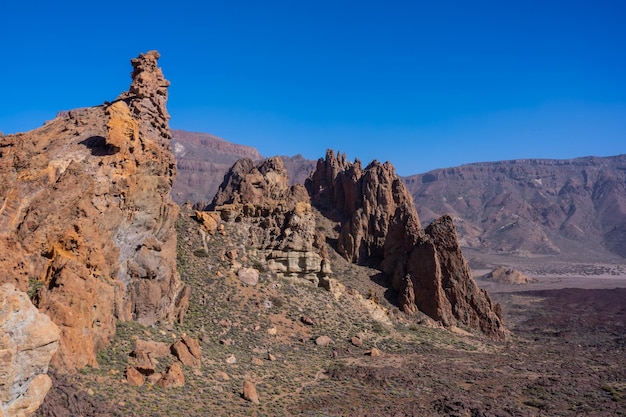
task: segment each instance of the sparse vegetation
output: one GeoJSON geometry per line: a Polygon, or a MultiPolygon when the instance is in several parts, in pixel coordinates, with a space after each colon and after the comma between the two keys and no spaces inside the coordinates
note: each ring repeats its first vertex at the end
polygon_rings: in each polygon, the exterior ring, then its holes
{"type": "MultiPolygon", "coordinates": [[[[348,289],[340,298],[307,283],[276,278],[260,268],[261,280],[255,287],[241,285],[224,254],[228,248],[239,247],[245,242],[245,235],[239,233],[240,224],[228,225],[225,234],[210,235],[205,251],[195,223],[183,209],[178,224],[178,266],[182,279],[192,287],[190,307],[183,323],[146,326],[133,322],[120,322],[112,344],[98,353],[99,369],[87,368],[75,376],[78,386],[93,393],[92,399],[113,405],[119,416],[160,416],[249,415],[258,416],[303,415],[347,416],[404,414],[425,415],[487,415],[496,411],[503,416],[555,415],[574,416],[592,412],[596,415],[626,415],[626,404],[621,383],[626,382],[625,366],[617,367],[597,359],[613,357],[615,363],[624,363],[617,354],[619,335],[595,345],[585,345],[589,351],[577,349],[578,340],[568,340],[554,333],[537,332],[549,323],[537,303],[550,302],[544,297],[501,296],[499,300],[522,320],[504,319],[515,332],[506,342],[494,342],[482,336],[433,327],[420,316],[410,317],[398,312],[383,293],[387,290],[374,280],[377,271],[347,263],[331,252],[334,274],[348,289]],[[149,384],[135,388],[123,382],[134,338],[171,343],[184,333],[200,339],[203,359],[199,369],[184,367],[185,387],[168,390],[149,384]],[[391,325],[374,320],[353,293],[359,293],[363,300],[373,301],[390,312],[391,325]],[[242,399],[242,385],[245,378],[253,381],[259,394],[260,406],[242,399]],[[314,341],[320,335],[327,335],[333,342],[326,346],[317,346],[314,341]],[[380,349],[381,356],[373,357],[366,354],[373,348],[380,349]],[[351,342],[354,335],[364,342],[360,348],[351,342]],[[315,325],[303,324],[302,316],[310,318],[315,325]],[[237,363],[230,364],[226,361],[233,354],[237,363]],[[584,368],[591,362],[596,364],[594,368],[584,368]]],[[[258,267],[261,262],[247,249],[248,259],[237,259],[246,266],[258,267]]],[[[172,356],[159,359],[158,372],[175,360],[172,356]]]]}

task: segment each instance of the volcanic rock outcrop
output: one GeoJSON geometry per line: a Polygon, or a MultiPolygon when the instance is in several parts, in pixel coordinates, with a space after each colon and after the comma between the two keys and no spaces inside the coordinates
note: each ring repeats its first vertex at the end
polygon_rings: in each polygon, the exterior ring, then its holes
{"type": "Polygon", "coordinates": [[[485,291],[478,288],[472,278],[468,264],[462,254],[452,220],[448,215],[438,219],[423,230],[411,198],[401,180],[396,174],[391,164],[374,161],[364,169],[358,160],[353,163],[348,162],[344,154],[335,155],[330,149],[325,158],[318,161],[316,170],[305,183],[313,204],[328,217],[339,222],[341,226],[337,246],[338,252],[349,261],[378,267],[384,272],[399,295],[398,302],[401,309],[410,314],[419,310],[446,325],[462,324],[477,329],[494,338],[502,338],[505,334],[498,306],[493,304],[485,291]]]}
{"type": "Polygon", "coordinates": [[[52,384],[51,380],[47,373],[49,362],[59,345],[59,329],[46,315],[39,312],[31,303],[26,293],[18,290],[11,284],[7,283],[0,286],[0,416],[11,416],[18,417],[29,416],[40,406],[52,384]]]}
{"type": "Polygon", "coordinates": [[[324,238],[316,228],[315,219],[306,189],[300,184],[290,186],[286,170],[280,157],[273,157],[265,160],[256,166],[251,159],[240,159],[226,175],[212,203],[206,209],[220,212],[223,219],[233,221],[246,220],[249,224],[249,243],[259,251],[259,257],[265,262],[269,271],[285,277],[302,277],[318,285],[319,278],[331,274],[324,238]]]}
{"type": "Polygon", "coordinates": [[[23,291],[32,290],[34,303],[61,328],[60,349],[53,360],[59,369],[68,371],[88,365],[97,366],[96,351],[106,345],[114,334],[117,320],[137,320],[145,324],[182,319],[188,303],[188,290],[176,272],[176,237],[174,225],[178,210],[169,195],[176,169],[170,146],[169,116],[166,109],[168,82],[157,65],[158,53],[153,50],[132,60],[133,71],[130,89],[111,103],[62,113],[42,127],[30,132],[0,137],[0,280],[12,283],[23,291]]]}

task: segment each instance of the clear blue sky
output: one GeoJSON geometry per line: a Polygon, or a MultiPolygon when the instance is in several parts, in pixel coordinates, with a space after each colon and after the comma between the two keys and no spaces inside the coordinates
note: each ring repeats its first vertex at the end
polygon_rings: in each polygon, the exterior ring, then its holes
{"type": "Polygon", "coordinates": [[[350,158],[390,160],[402,176],[472,162],[525,158],[566,158],[591,155],[605,156],[626,153],[626,0],[555,1],[392,1],[303,1],[116,1],[6,1],[1,8],[0,76],[0,129],[4,134],[33,129],[54,116],[58,110],[101,104],[129,87],[130,58],[154,48],[161,52],[160,64],[171,83],[169,106],[172,128],[213,133],[228,140],[257,147],[264,156],[301,153],[309,159],[323,156],[326,148],[341,149],[350,158]]]}

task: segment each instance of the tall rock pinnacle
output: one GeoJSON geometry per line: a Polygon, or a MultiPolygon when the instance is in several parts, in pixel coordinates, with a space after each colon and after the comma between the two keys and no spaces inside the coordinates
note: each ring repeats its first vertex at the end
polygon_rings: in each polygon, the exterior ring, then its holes
{"type": "Polygon", "coordinates": [[[337,250],[348,261],[376,266],[383,271],[398,294],[398,306],[409,315],[419,310],[446,325],[462,324],[477,329],[494,338],[504,338],[505,330],[501,320],[499,306],[494,306],[485,291],[478,288],[472,278],[470,269],[462,254],[451,217],[445,216],[439,219],[423,230],[410,195],[390,164],[374,161],[363,170],[359,160],[352,163],[346,161],[345,155],[336,155],[329,149],[325,158],[318,161],[316,170],[305,183],[314,205],[327,216],[341,223],[337,250]]]}
{"type": "Polygon", "coordinates": [[[157,65],[158,53],[153,50],[134,59],[131,88],[112,102],[104,105],[65,112],[39,129],[24,133],[0,137],[0,282],[10,282],[23,291],[29,290],[37,307],[51,318],[61,329],[60,347],[53,361],[59,369],[68,371],[88,365],[97,366],[96,351],[108,344],[115,332],[117,320],[137,320],[144,323],[182,319],[186,310],[189,291],[176,272],[176,236],[174,225],[178,210],[169,195],[176,169],[169,141],[171,137],[166,106],[168,82],[157,65]]]}

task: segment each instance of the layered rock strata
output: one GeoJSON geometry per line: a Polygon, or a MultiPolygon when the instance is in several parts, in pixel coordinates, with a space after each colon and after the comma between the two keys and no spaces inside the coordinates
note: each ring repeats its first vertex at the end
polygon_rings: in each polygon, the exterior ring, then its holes
{"type": "Polygon", "coordinates": [[[319,278],[331,274],[324,237],[317,229],[308,194],[303,186],[298,184],[291,187],[281,157],[268,158],[257,165],[251,159],[241,159],[230,169],[212,203],[206,208],[220,213],[220,217],[226,221],[245,221],[249,223],[249,243],[259,251],[259,255],[270,272],[283,276],[306,278],[317,285],[319,278]]]}
{"type": "Polygon", "coordinates": [[[458,323],[481,330],[491,337],[502,338],[505,334],[498,305],[493,304],[485,291],[478,288],[472,278],[468,264],[462,254],[452,219],[446,216],[436,220],[424,230],[421,225],[410,195],[390,164],[374,161],[364,169],[359,160],[349,163],[344,155],[328,150],[325,158],[318,161],[316,170],[307,180],[306,185],[312,201],[326,216],[341,223],[337,246],[338,252],[349,261],[378,267],[386,274],[392,286],[398,293],[398,305],[404,311],[410,314],[419,310],[448,326],[458,323]]]}
{"type": "Polygon", "coordinates": [[[35,304],[61,328],[60,348],[54,360],[59,369],[70,371],[87,365],[97,366],[96,351],[106,345],[114,334],[117,320],[137,320],[145,324],[182,319],[188,300],[188,290],[176,272],[176,237],[174,225],[178,210],[169,195],[176,169],[169,142],[171,138],[166,107],[168,82],[157,65],[158,52],[152,51],[132,60],[132,81],[129,91],[122,94],[112,103],[66,112],[34,131],[0,137],[0,280],[10,282],[22,290],[33,292],[35,304]]]}
{"type": "Polygon", "coordinates": [[[40,406],[52,384],[51,380],[47,373],[49,362],[59,345],[59,329],[46,315],[39,312],[30,301],[26,293],[18,290],[11,284],[7,283],[0,286],[0,415],[19,417],[29,416],[40,406]]]}

